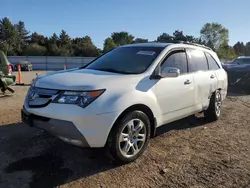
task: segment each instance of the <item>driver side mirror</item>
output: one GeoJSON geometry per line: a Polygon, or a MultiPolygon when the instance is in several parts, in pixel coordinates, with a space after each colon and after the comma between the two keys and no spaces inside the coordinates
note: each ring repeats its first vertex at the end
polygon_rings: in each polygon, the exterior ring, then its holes
{"type": "Polygon", "coordinates": [[[173,67],[165,67],[162,71],[161,69],[161,74],[159,75],[163,78],[168,77],[178,77],[180,74],[180,69],[173,67]]]}

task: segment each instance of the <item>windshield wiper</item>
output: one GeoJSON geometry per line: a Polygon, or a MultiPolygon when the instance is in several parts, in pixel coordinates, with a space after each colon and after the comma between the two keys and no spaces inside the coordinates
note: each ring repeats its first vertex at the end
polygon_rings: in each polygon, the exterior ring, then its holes
{"type": "Polygon", "coordinates": [[[110,72],[124,74],[135,74],[132,72],[122,71],[110,68],[102,68],[98,69],[93,69],[96,70],[105,71],[110,72]]]}

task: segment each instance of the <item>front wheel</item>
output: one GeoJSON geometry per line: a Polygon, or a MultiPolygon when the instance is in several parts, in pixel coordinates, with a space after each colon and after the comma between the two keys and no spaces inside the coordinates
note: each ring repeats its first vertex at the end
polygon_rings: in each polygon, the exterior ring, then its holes
{"type": "Polygon", "coordinates": [[[222,99],[220,90],[216,90],[212,95],[210,99],[210,103],[208,108],[204,113],[205,117],[210,121],[215,121],[219,119],[221,112],[222,99]]]}
{"type": "Polygon", "coordinates": [[[150,134],[150,123],[149,119],[146,114],[140,111],[133,111],[128,113],[124,116],[124,117],[117,121],[114,128],[111,133],[110,138],[110,146],[111,153],[115,160],[121,163],[128,163],[133,161],[137,159],[146,149],[148,145],[150,134]]]}

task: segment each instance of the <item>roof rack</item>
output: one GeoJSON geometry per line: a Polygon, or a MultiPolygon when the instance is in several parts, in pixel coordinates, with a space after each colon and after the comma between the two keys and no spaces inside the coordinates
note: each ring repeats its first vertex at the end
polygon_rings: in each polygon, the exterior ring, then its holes
{"type": "Polygon", "coordinates": [[[201,44],[189,42],[187,41],[180,41],[178,40],[176,41],[163,42],[159,41],[149,41],[146,43],[167,43],[172,44],[170,43],[175,44],[186,44],[200,47],[210,50],[211,50],[213,49],[209,47],[201,44]]]}
{"type": "Polygon", "coordinates": [[[189,42],[185,41],[174,41],[170,43],[176,43],[185,44],[192,45],[204,48],[209,50],[213,50],[211,48],[204,45],[203,45],[196,43],[189,42]]]}

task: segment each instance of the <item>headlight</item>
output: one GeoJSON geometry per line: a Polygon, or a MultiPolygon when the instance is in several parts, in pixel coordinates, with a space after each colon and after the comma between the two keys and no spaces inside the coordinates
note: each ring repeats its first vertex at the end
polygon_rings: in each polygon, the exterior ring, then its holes
{"type": "Polygon", "coordinates": [[[69,104],[74,104],[84,108],[85,107],[88,105],[101,95],[105,90],[98,90],[94,91],[64,91],[59,94],[53,101],[54,103],[69,104]]]}
{"type": "Polygon", "coordinates": [[[31,83],[31,87],[34,87],[38,78],[34,78],[36,79],[33,79],[31,83]]]}

